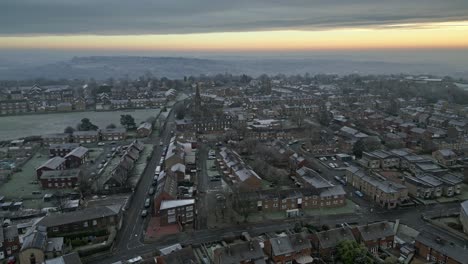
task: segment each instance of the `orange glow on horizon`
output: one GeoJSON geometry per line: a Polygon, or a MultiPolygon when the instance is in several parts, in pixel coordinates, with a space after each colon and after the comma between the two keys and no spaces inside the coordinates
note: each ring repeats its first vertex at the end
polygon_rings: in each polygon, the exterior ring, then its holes
{"type": "Polygon", "coordinates": [[[377,28],[349,28],[314,31],[298,30],[284,30],[249,32],[233,32],[153,35],[76,35],[56,36],[52,35],[38,36],[0,36],[0,49],[58,49],[65,50],[69,49],[86,50],[124,50],[147,51],[277,51],[300,50],[334,50],[377,49],[436,48],[468,48],[468,21],[458,21],[454,22],[408,24],[390,25],[377,28]]]}

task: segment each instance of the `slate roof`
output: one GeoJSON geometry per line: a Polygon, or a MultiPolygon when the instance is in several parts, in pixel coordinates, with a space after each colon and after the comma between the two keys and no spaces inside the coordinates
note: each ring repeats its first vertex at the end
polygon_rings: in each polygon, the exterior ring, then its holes
{"type": "Polygon", "coordinates": [[[78,169],[71,169],[69,170],[49,171],[47,171],[43,172],[40,178],[43,179],[65,178],[78,178],[80,173],[80,170],[78,169]]]}
{"type": "Polygon", "coordinates": [[[82,264],[82,263],[79,256],[77,252],[73,252],[56,258],[45,260],[45,264],[82,264]]]}
{"type": "Polygon", "coordinates": [[[468,264],[468,249],[462,247],[446,239],[431,233],[423,231],[416,237],[416,241],[418,241],[423,244],[459,262],[463,264],[468,264]]]}
{"type": "Polygon", "coordinates": [[[47,241],[47,233],[45,227],[41,226],[36,226],[36,228],[34,229],[30,229],[23,239],[23,244],[21,248],[21,251],[31,248],[33,248],[40,249],[44,251],[46,249],[47,241]]]}
{"type": "Polygon", "coordinates": [[[364,241],[370,241],[388,237],[396,235],[395,234],[393,228],[391,227],[389,223],[385,221],[386,222],[379,222],[361,226],[358,226],[358,229],[364,241]]]}
{"type": "Polygon", "coordinates": [[[330,230],[318,232],[316,235],[319,241],[319,247],[323,249],[334,248],[341,242],[344,241],[355,241],[355,239],[350,228],[346,227],[341,228],[331,229],[330,230]]]}
{"type": "Polygon", "coordinates": [[[245,261],[254,260],[259,260],[264,258],[264,254],[259,242],[254,240],[255,241],[247,241],[230,245],[226,247],[216,249],[214,253],[215,255],[215,263],[231,264],[235,264],[242,263],[245,261]]]}
{"type": "Polygon", "coordinates": [[[88,208],[81,210],[72,212],[64,213],[60,213],[48,215],[43,218],[36,224],[47,227],[51,227],[63,225],[90,220],[106,217],[118,215],[121,209],[121,205],[113,205],[109,206],[97,207],[88,208]]]}
{"type": "Polygon", "coordinates": [[[9,239],[13,239],[17,237],[18,237],[18,229],[16,225],[12,225],[12,226],[5,227],[3,228],[3,232],[4,238],[8,240],[9,239]]]}
{"type": "Polygon", "coordinates": [[[55,170],[56,169],[60,166],[65,162],[65,159],[61,157],[55,157],[50,159],[40,166],[39,168],[47,168],[55,170]]]}
{"type": "Polygon", "coordinates": [[[294,250],[290,240],[288,236],[283,236],[279,237],[271,238],[270,241],[272,249],[272,254],[275,256],[279,256],[287,254],[290,254],[294,252],[294,250]]]}
{"type": "Polygon", "coordinates": [[[74,156],[80,158],[84,157],[88,152],[89,150],[86,148],[81,146],[74,149],[64,157],[66,158],[72,156],[74,156]]]}

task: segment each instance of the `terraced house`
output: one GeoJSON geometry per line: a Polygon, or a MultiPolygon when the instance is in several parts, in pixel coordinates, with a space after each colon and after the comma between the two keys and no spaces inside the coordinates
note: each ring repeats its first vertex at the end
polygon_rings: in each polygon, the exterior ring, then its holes
{"type": "Polygon", "coordinates": [[[408,194],[408,188],[401,184],[377,177],[371,176],[362,170],[358,168],[354,167],[349,167],[346,172],[347,182],[351,184],[354,188],[358,190],[368,197],[377,204],[382,207],[390,209],[396,208],[396,207],[409,199],[408,194]]]}

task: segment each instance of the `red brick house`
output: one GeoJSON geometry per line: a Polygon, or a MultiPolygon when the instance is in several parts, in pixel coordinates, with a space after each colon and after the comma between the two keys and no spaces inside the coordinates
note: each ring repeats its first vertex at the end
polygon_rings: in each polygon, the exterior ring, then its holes
{"type": "Polygon", "coordinates": [[[69,170],[49,171],[44,171],[40,177],[40,183],[42,188],[47,189],[73,188],[78,185],[81,178],[81,171],[78,169],[73,169],[69,170]]]}
{"type": "Polygon", "coordinates": [[[137,133],[138,137],[148,137],[152,132],[152,124],[147,122],[143,122],[137,129],[137,133]]]}
{"type": "Polygon", "coordinates": [[[455,242],[428,232],[421,232],[416,238],[415,242],[416,256],[422,258],[426,261],[432,263],[460,264],[468,264],[468,250],[462,245],[456,244],[455,242]]]}
{"type": "Polygon", "coordinates": [[[75,143],[65,143],[63,144],[50,144],[49,149],[49,156],[52,157],[58,156],[63,157],[64,157],[73,150],[78,147],[79,147],[79,144],[75,143]]]}
{"type": "Polygon", "coordinates": [[[69,168],[77,168],[84,164],[87,159],[88,159],[89,155],[89,150],[86,148],[81,146],[76,148],[69,153],[65,156],[66,162],[66,167],[69,168]]]}
{"type": "Polygon", "coordinates": [[[300,233],[287,236],[279,236],[265,241],[265,245],[264,250],[266,254],[274,263],[279,264],[286,264],[293,263],[293,261],[303,263],[312,263],[313,259],[312,260],[311,253],[312,247],[310,242],[304,234],[300,233]]]}
{"type": "Polygon", "coordinates": [[[98,142],[99,138],[99,133],[96,131],[75,131],[73,134],[73,141],[76,143],[91,143],[98,142]]]}
{"type": "Polygon", "coordinates": [[[4,227],[0,226],[0,245],[3,241],[3,245],[0,246],[0,256],[3,254],[4,257],[9,257],[19,252],[21,247],[18,232],[17,226],[15,225],[11,225],[4,227]]]}
{"type": "Polygon", "coordinates": [[[125,128],[117,128],[113,129],[105,129],[101,130],[101,137],[103,141],[116,141],[125,140],[127,136],[127,133],[125,128]]]}
{"type": "Polygon", "coordinates": [[[77,211],[57,214],[51,214],[44,217],[37,222],[37,226],[44,226],[47,230],[47,234],[62,233],[60,234],[88,230],[95,230],[106,229],[110,227],[115,227],[116,229],[120,229],[122,222],[122,214],[121,205],[107,205],[109,206],[92,207],[77,211]]]}
{"type": "Polygon", "coordinates": [[[166,174],[161,173],[160,176],[165,176],[160,178],[162,178],[163,179],[158,179],[157,191],[154,197],[154,213],[159,216],[159,212],[160,206],[162,201],[167,200],[172,200],[177,199],[177,186],[178,186],[176,177],[173,175],[166,174]]]}
{"type": "Polygon", "coordinates": [[[66,163],[64,158],[60,157],[55,157],[50,159],[36,169],[36,175],[38,180],[39,180],[43,172],[45,171],[64,170],[66,167],[66,163]]]}
{"type": "Polygon", "coordinates": [[[394,239],[395,233],[393,229],[390,224],[386,221],[380,222],[359,226],[353,229],[353,232],[358,242],[363,243],[367,247],[368,251],[374,254],[378,253],[379,249],[389,249],[394,247],[394,239]]]}
{"type": "Polygon", "coordinates": [[[162,200],[159,210],[160,220],[161,226],[166,225],[176,224],[177,223],[183,225],[193,223],[195,216],[195,199],[182,199],[178,200],[162,200]]]}
{"type": "Polygon", "coordinates": [[[340,242],[345,241],[355,241],[355,238],[353,234],[351,229],[347,227],[332,229],[315,233],[311,235],[310,239],[312,244],[314,248],[317,252],[320,258],[325,259],[332,259],[336,254],[336,249],[340,242]]]}
{"type": "Polygon", "coordinates": [[[221,248],[215,249],[213,254],[214,264],[236,264],[240,263],[245,264],[251,264],[264,263],[265,256],[263,251],[258,241],[252,240],[253,241],[248,241],[232,244],[227,245],[221,248]]]}

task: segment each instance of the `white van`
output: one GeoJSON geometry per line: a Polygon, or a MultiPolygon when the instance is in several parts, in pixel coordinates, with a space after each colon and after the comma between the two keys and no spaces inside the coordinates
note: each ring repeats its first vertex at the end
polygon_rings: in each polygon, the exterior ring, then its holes
{"type": "Polygon", "coordinates": [[[155,175],[159,175],[161,170],[161,166],[157,166],[155,170],[155,175]]]}

